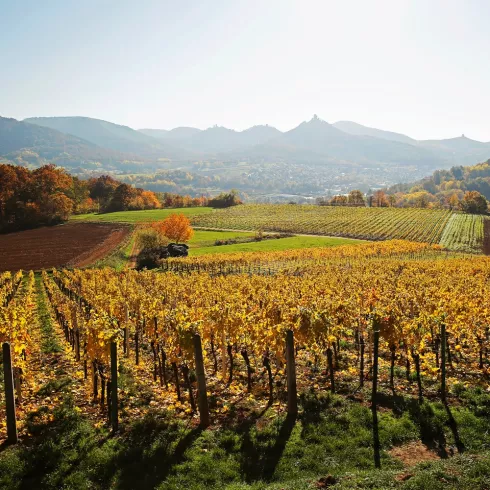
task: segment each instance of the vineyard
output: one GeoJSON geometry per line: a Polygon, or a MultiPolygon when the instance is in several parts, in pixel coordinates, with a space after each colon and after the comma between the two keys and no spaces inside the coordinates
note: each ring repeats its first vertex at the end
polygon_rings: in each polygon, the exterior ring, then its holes
{"type": "MultiPolygon", "coordinates": [[[[100,270],[54,270],[41,276],[4,273],[0,277],[0,341],[10,343],[12,389],[15,393],[17,423],[0,425],[0,437],[28,437],[33,429],[27,406],[42,390],[32,388],[44,366],[30,367],[41,343],[33,306],[36,297],[59,341],[57,364],[63,363],[63,380],[76,386],[70,402],[97,427],[109,426],[117,433],[157,413],[190,423],[196,432],[187,433],[216,456],[215,450],[205,442],[229,425],[250,419],[255,425],[265,413],[281,422],[279,459],[273,462],[267,454],[256,469],[242,461],[235,470],[212,476],[217,488],[245,477],[270,482],[281,473],[280,457],[293,458],[296,430],[313,430],[304,442],[315,451],[327,451],[328,457],[319,470],[341,474],[354,460],[366,468],[380,467],[393,486],[398,467],[390,453],[398,446],[414,439],[418,424],[423,433],[443,430],[431,443],[435,455],[489,449],[488,412],[490,397],[485,397],[490,377],[490,309],[486,306],[490,275],[490,259],[447,253],[435,246],[397,240],[325,249],[196,258],[170,273],[100,270]],[[323,441],[309,419],[319,402],[332,419],[326,434],[349,432],[349,455],[323,441]],[[347,409],[361,419],[344,419],[334,411],[347,409]],[[392,404],[401,414],[389,416],[386,408],[392,404]],[[466,408],[465,395],[474,408],[466,408]]],[[[0,399],[0,421],[9,409],[8,397],[0,399]]],[[[51,394],[48,401],[55,408],[59,397],[51,394]]],[[[51,424],[54,416],[44,412],[41,418],[51,424]]],[[[478,488],[487,488],[484,476],[478,488]]]]}
{"type": "Polygon", "coordinates": [[[430,243],[439,243],[443,231],[451,215],[450,211],[438,210],[385,208],[345,207],[327,207],[308,205],[257,205],[238,206],[193,218],[193,224],[197,226],[215,228],[252,230],[259,229],[270,231],[340,236],[372,240],[393,238],[430,243]]]}
{"type": "Polygon", "coordinates": [[[483,245],[483,216],[457,214],[446,210],[434,210],[411,208],[390,208],[340,207],[305,205],[265,205],[254,204],[234,207],[195,217],[191,220],[195,226],[221,229],[256,230],[338,236],[371,240],[401,239],[432,244],[440,244],[452,250],[468,252],[481,252],[483,245]]]}
{"type": "Polygon", "coordinates": [[[314,265],[321,266],[334,262],[353,263],[360,258],[397,258],[409,260],[452,258],[464,256],[464,254],[443,252],[440,246],[396,240],[381,242],[360,242],[355,245],[350,245],[328,248],[316,248],[300,250],[275,251],[266,253],[258,252],[235,253],[231,254],[226,253],[167,260],[162,266],[162,270],[182,273],[194,271],[213,274],[252,273],[269,275],[279,273],[302,273],[305,267],[314,265]]]}
{"type": "Polygon", "coordinates": [[[481,251],[484,240],[484,223],[487,218],[480,215],[455,214],[451,216],[439,242],[442,246],[451,250],[466,252],[479,253],[481,251]]]}

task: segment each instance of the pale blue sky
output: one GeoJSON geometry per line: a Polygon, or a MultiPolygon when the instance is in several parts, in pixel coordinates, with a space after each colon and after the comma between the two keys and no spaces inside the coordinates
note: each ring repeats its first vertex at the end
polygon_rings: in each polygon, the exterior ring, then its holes
{"type": "Polygon", "coordinates": [[[328,121],[353,120],[366,125],[402,132],[419,139],[452,137],[462,134],[490,142],[490,27],[490,1],[486,0],[337,0],[199,0],[0,0],[0,115],[21,119],[31,116],[84,115],[135,127],[170,128],[184,125],[205,128],[215,124],[241,130],[256,124],[270,124],[286,131],[315,114],[328,121]]]}

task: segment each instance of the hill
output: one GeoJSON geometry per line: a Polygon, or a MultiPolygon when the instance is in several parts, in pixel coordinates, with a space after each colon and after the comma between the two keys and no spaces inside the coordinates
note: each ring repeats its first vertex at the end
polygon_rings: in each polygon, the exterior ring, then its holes
{"type": "Polygon", "coordinates": [[[430,176],[415,182],[403,184],[399,184],[390,187],[386,190],[388,194],[396,194],[401,200],[410,201],[412,195],[426,198],[427,204],[434,203],[449,206],[452,197],[454,205],[462,199],[464,192],[475,191],[480,193],[488,200],[490,200],[490,159],[485,162],[470,166],[455,166],[448,170],[437,170],[430,176]]]}
{"type": "Polygon", "coordinates": [[[369,127],[350,121],[338,121],[332,125],[342,131],[353,135],[370,136],[381,139],[409,144],[417,144],[416,140],[402,134],[394,132],[377,129],[369,127]]]}
{"type": "Polygon", "coordinates": [[[49,128],[43,127],[9,118],[0,117],[0,156],[20,164],[31,164],[38,166],[49,161],[68,167],[80,164],[83,160],[88,167],[95,162],[109,162],[115,160],[123,161],[126,157],[124,154],[100,147],[90,141],[49,128]]]}
{"type": "MultiPolygon", "coordinates": [[[[259,125],[242,131],[216,126],[203,130],[190,127],[181,127],[170,130],[148,129],[137,131],[129,127],[87,117],[54,117],[25,119],[23,128],[32,135],[19,144],[8,143],[8,147],[0,156],[7,160],[26,165],[38,166],[50,161],[69,167],[74,174],[85,177],[95,172],[115,174],[144,187],[151,182],[155,190],[167,190],[176,185],[179,191],[195,195],[217,193],[235,187],[246,193],[253,199],[276,201],[334,195],[356,189],[364,191],[388,187],[399,182],[417,181],[437,169],[447,169],[454,165],[486,160],[490,157],[490,145],[463,137],[446,140],[417,141],[397,133],[370,128],[351,122],[327,123],[316,116],[285,133],[271,126],[259,125]],[[188,185],[165,177],[176,171],[189,176],[188,185]],[[34,127],[48,129],[55,132],[35,130],[34,127]]],[[[12,139],[6,128],[0,127],[1,137],[6,142],[12,139]]]]}
{"type": "Polygon", "coordinates": [[[182,147],[201,152],[204,154],[225,152],[241,148],[249,147],[266,142],[282,134],[278,129],[268,125],[257,125],[242,131],[237,131],[223,127],[215,126],[204,130],[188,127],[179,127],[171,130],[151,129],[143,129],[139,131],[147,135],[167,141],[171,141],[177,143],[182,147]]]}
{"type": "Polygon", "coordinates": [[[57,130],[70,135],[73,135],[91,142],[99,146],[118,151],[129,153],[143,157],[155,157],[162,158],[176,156],[177,152],[169,146],[157,139],[125,126],[119,125],[105,121],[86,117],[42,117],[38,118],[29,118],[24,120],[24,122],[57,130]]]}
{"type": "Polygon", "coordinates": [[[463,135],[461,137],[439,140],[421,140],[419,141],[402,134],[368,127],[351,121],[340,121],[333,124],[334,127],[352,135],[364,136],[368,136],[391,141],[395,141],[408,144],[430,151],[442,161],[463,164],[473,163],[477,161],[486,160],[490,155],[490,143],[473,140],[463,135]]]}
{"type": "Polygon", "coordinates": [[[155,129],[140,129],[139,131],[142,133],[152,137],[157,138],[164,140],[184,140],[192,137],[201,131],[200,129],[189,127],[178,127],[171,130],[155,129]]]}
{"type": "Polygon", "coordinates": [[[487,160],[490,155],[490,143],[486,143],[470,139],[463,135],[459,137],[441,140],[427,140],[419,142],[419,146],[426,148],[438,153],[444,160],[452,162],[456,164],[472,164],[475,162],[487,160]]]}
{"type": "Polygon", "coordinates": [[[442,165],[442,161],[432,152],[412,145],[366,136],[349,134],[322,120],[315,115],[310,121],[304,122],[297,127],[285,133],[273,140],[262,145],[259,150],[266,159],[268,153],[273,152],[277,154],[282,151],[285,158],[293,152],[297,160],[305,159],[311,161],[312,155],[316,155],[315,159],[320,162],[330,159],[334,162],[348,164],[377,165],[381,163],[412,164],[433,168],[438,165],[442,165]]]}
{"type": "Polygon", "coordinates": [[[242,131],[216,126],[203,130],[184,126],[173,130],[147,129],[137,131],[125,126],[87,117],[54,117],[28,118],[24,122],[50,128],[81,139],[107,149],[122,152],[145,159],[160,161],[167,159],[183,163],[212,158],[233,163],[240,159],[254,163],[258,160],[303,163],[315,162],[327,164],[345,164],[351,166],[365,165],[376,166],[380,164],[415,165],[419,169],[445,168],[457,161],[462,163],[482,160],[490,157],[490,143],[478,142],[465,137],[442,140],[417,141],[402,134],[367,127],[353,122],[345,121],[330,124],[315,116],[308,122],[304,122],[295,128],[284,133],[269,125],[259,125],[242,131]]]}

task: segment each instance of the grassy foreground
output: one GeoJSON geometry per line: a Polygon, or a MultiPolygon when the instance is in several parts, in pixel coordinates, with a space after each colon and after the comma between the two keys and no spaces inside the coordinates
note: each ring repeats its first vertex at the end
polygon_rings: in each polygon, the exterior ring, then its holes
{"type": "Polygon", "coordinates": [[[490,396],[474,392],[468,394],[461,407],[452,411],[461,437],[467,449],[465,453],[451,456],[453,440],[445,409],[440,403],[425,403],[421,406],[416,402],[398,397],[393,410],[386,408],[380,417],[380,433],[382,450],[382,470],[374,469],[372,459],[371,413],[368,407],[338,396],[325,395],[318,397],[312,392],[301,397],[302,412],[296,420],[272,412],[256,413],[242,421],[235,412],[221,426],[203,430],[156,410],[126,427],[115,437],[104,427],[95,428],[72,403],[66,386],[61,385],[60,390],[50,396],[64,396],[64,401],[54,412],[51,422],[39,422],[37,414],[32,414],[29,427],[31,435],[28,443],[3,449],[0,453],[0,488],[9,489],[39,488],[48,489],[122,489],[199,490],[260,490],[302,490],[320,488],[351,489],[357,488],[384,489],[392,488],[441,490],[446,489],[490,489],[490,436],[485,431],[490,403],[490,396]],[[428,447],[432,447],[442,440],[447,450],[440,457],[418,458],[428,447]],[[393,446],[398,447],[399,459],[388,450],[393,446]],[[481,413],[484,404],[486,415],[481,413]]]}

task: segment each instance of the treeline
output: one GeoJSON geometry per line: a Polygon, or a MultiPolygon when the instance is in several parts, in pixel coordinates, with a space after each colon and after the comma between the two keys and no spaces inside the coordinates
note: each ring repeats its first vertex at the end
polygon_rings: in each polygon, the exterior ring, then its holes
{"type": "Polygon", "coordinates": [[[481,212],[486,212],[486,201],[490,200],[490,160],[473,166],[455,166],[448,170],[437,170],[431,176],[412,184],[399,184],[386,189],[386,195],[394,195],[396,206],[460,209],[464,210],[476,208],[481,212]]]}
{"type": "Polygon", "coordinates": [[[356,206],[379,207],[409,207],[458,210],[473,214],[486,214],[488,210],[488,199],[490,199],[490,161],[470,167],[454,167],[449,170],[436,171],[432,176],[414,184],[401,184],[371,193],[364,194],[358,190],[354,190],[346,195],[337,195],[330,198],[318,198],[316,201],[318,205],[329,206],[356,206]]]}
{"type": "Polygon", "coordinates": [[[126,183],[122,183],[107,175],[85,180],[72,176],[63,169],[54,165],[46,165],[33,170],[20,166],[0,163],[0,232],[5,232],[61,223],[67,220],[70,215],[93,212],[101,213],[119,211],[154,209],[162,207],[183,207],[206,206],[224,207],[240,203],[236,191],[210,199],[206,197],[193,198],[170,193],[157,193],[132,186],[126,183]]]}
{"type": "Polygon", "coordinates": [[[360,207],[393,207],[396,205],[396,201],[393,196],[389,196],[384,191],[379,190],[371,194],[364,194],[359,190],[354,190],[346,195],[336,195],[331,198],[317,198],[316,203],[321,206],[337,206],[360,207]]]}
{"type": "Polygon", "coordinates": [[[167,192],[161,193],[156,192],[155,194],[161,202],[162,207],[169,208],[197,207],[202,206],[207,206],[217,208],[223,208],[238,205],[242,203],[237,190],[232,190],[228,193],[222,193],[215,197],[211,198],[204,196],[196,197],[192,197],[188,195],[183,196],[181,195],[167,192]]]}

